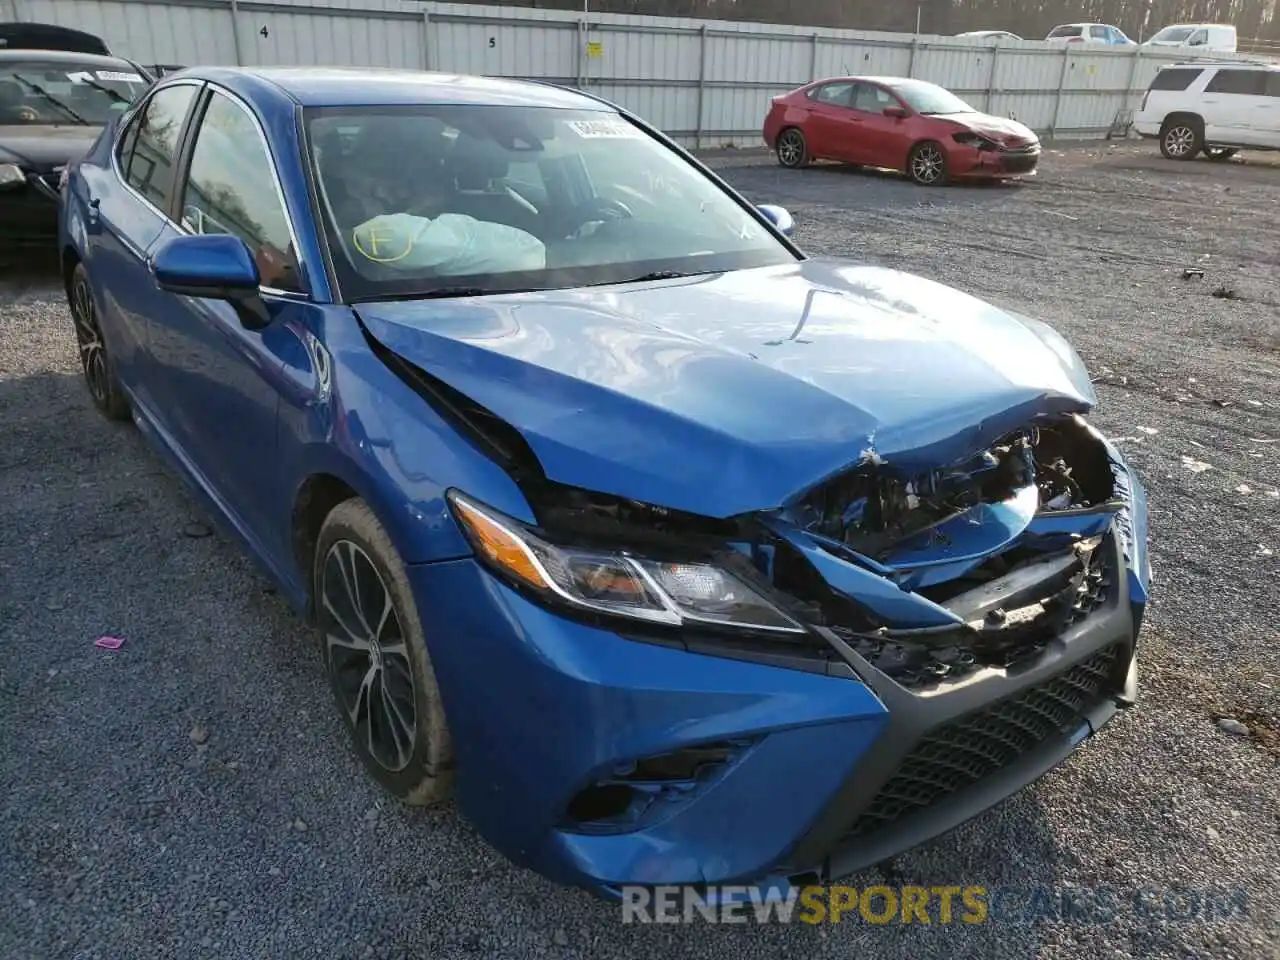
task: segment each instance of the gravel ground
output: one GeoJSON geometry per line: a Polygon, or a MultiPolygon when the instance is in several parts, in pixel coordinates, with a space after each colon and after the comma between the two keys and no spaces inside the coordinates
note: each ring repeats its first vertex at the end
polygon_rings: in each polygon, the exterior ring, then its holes
{"type": "Polygon", "coordinates": [[[1280,932],[1280,794],[1276,648],[1280,618],[1280,167],[1256,157],[1221,165],[1164,163],[1147,144],[1051,150],[1037,179],[1023,185],[926,191],[885,176],[835,168],[783,171],[758,154],[718,154],[712,162],[754,200],[789,206],[806,250],[850,256],[927,275],[1054,323],[1074,340],[1100,382],[1099,423],[1125,446],[1150,485],[1156,598],[1142,648],[1142,701],[1055,773],[971,824],[852,883],[980,884],[1085,891],[1104,884],[1121,897],[1113,920],[965,925],[621,926],[616,908],[509,866],[450,809],[412,813],[387,802],[365,778],[346,748],[310,638],[231,541],[200,526],[210,521],[131,428],[110,426],[93,413],[79,379],[68,313],[48,270],[11,271],[0,285],[0,689],[0,956],[17,958],[526,956],[857,957],[1277,957],[1280,932]],[[1166,887],[1246,892],[1248,913],[1228,920],[1171,919],[1160,900],[1166,887]],[[1156,906],[1134,911],[1126,897],[1135,887],[1155,887],[1156,906]],[[1251,735],[1228,735],[1215,721],[1225,715],[1244,721],[1251,735]],[[128,639],[114,654],[92,647],[101,633],[128,639]],[[1204,279],[1182,280],[1185,266],[1204,270],[1204,279]]]}

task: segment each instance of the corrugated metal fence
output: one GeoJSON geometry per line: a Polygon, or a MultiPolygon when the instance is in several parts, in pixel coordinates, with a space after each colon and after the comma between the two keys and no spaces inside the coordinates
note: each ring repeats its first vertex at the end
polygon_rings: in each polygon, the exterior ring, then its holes
{"type": "Polygon", "coordinates": [[[99,33],[114,50],[145,64],[372,65],[551,80],[590,89],[638,113],[688,145],[756,145],[769,98],[817,77],[845,74],[913,76],[942,84],[986,112],[1013,117],[1048,136],[1096,136],[1107,132],[1121,110],[1130,109],[1160,64],[1180,59],[1178,52],[1068,45],[1052,47],[1041,41],[990,41],[758,24],[391,0],[0,0],[0,17],[57,23],[99,33]]]}

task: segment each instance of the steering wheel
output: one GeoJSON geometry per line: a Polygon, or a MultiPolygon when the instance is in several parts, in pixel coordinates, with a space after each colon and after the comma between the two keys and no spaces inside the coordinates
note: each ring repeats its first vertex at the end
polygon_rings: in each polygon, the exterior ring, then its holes
{"type": "Polygon", "coordinates": [[[618,200],[605,197],[595,196],[575,206],[566,215],[567,224],[573,231],[590,222],[631,219],[634,215],[630,207],[618,200]]]}

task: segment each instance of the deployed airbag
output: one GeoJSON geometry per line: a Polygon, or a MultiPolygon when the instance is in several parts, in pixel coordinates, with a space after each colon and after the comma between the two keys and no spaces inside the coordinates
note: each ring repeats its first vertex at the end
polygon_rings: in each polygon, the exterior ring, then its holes
{"type": "Polygon", "coordinates": [[[506,225],[480,220],[462,214],[443,214],[433,219],[400,213],[378,216],[355,227],[352,239],[357,253],[374,263],[407,270],[429,270],[449,277],[545,269],[545,248],[542,242],[527,232],[506,225]]]}

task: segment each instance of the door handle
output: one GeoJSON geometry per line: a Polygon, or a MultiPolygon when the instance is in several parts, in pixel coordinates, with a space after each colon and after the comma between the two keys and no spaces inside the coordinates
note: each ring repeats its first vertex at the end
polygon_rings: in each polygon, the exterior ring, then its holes
{"type": "Polygon", "coordinates": [[[88,208],[86,219],[86,225],[89,230],[93,232],[98,232],[100,225],[100,198],[94,197],[90,197],[87,204],[88,208]]]}

